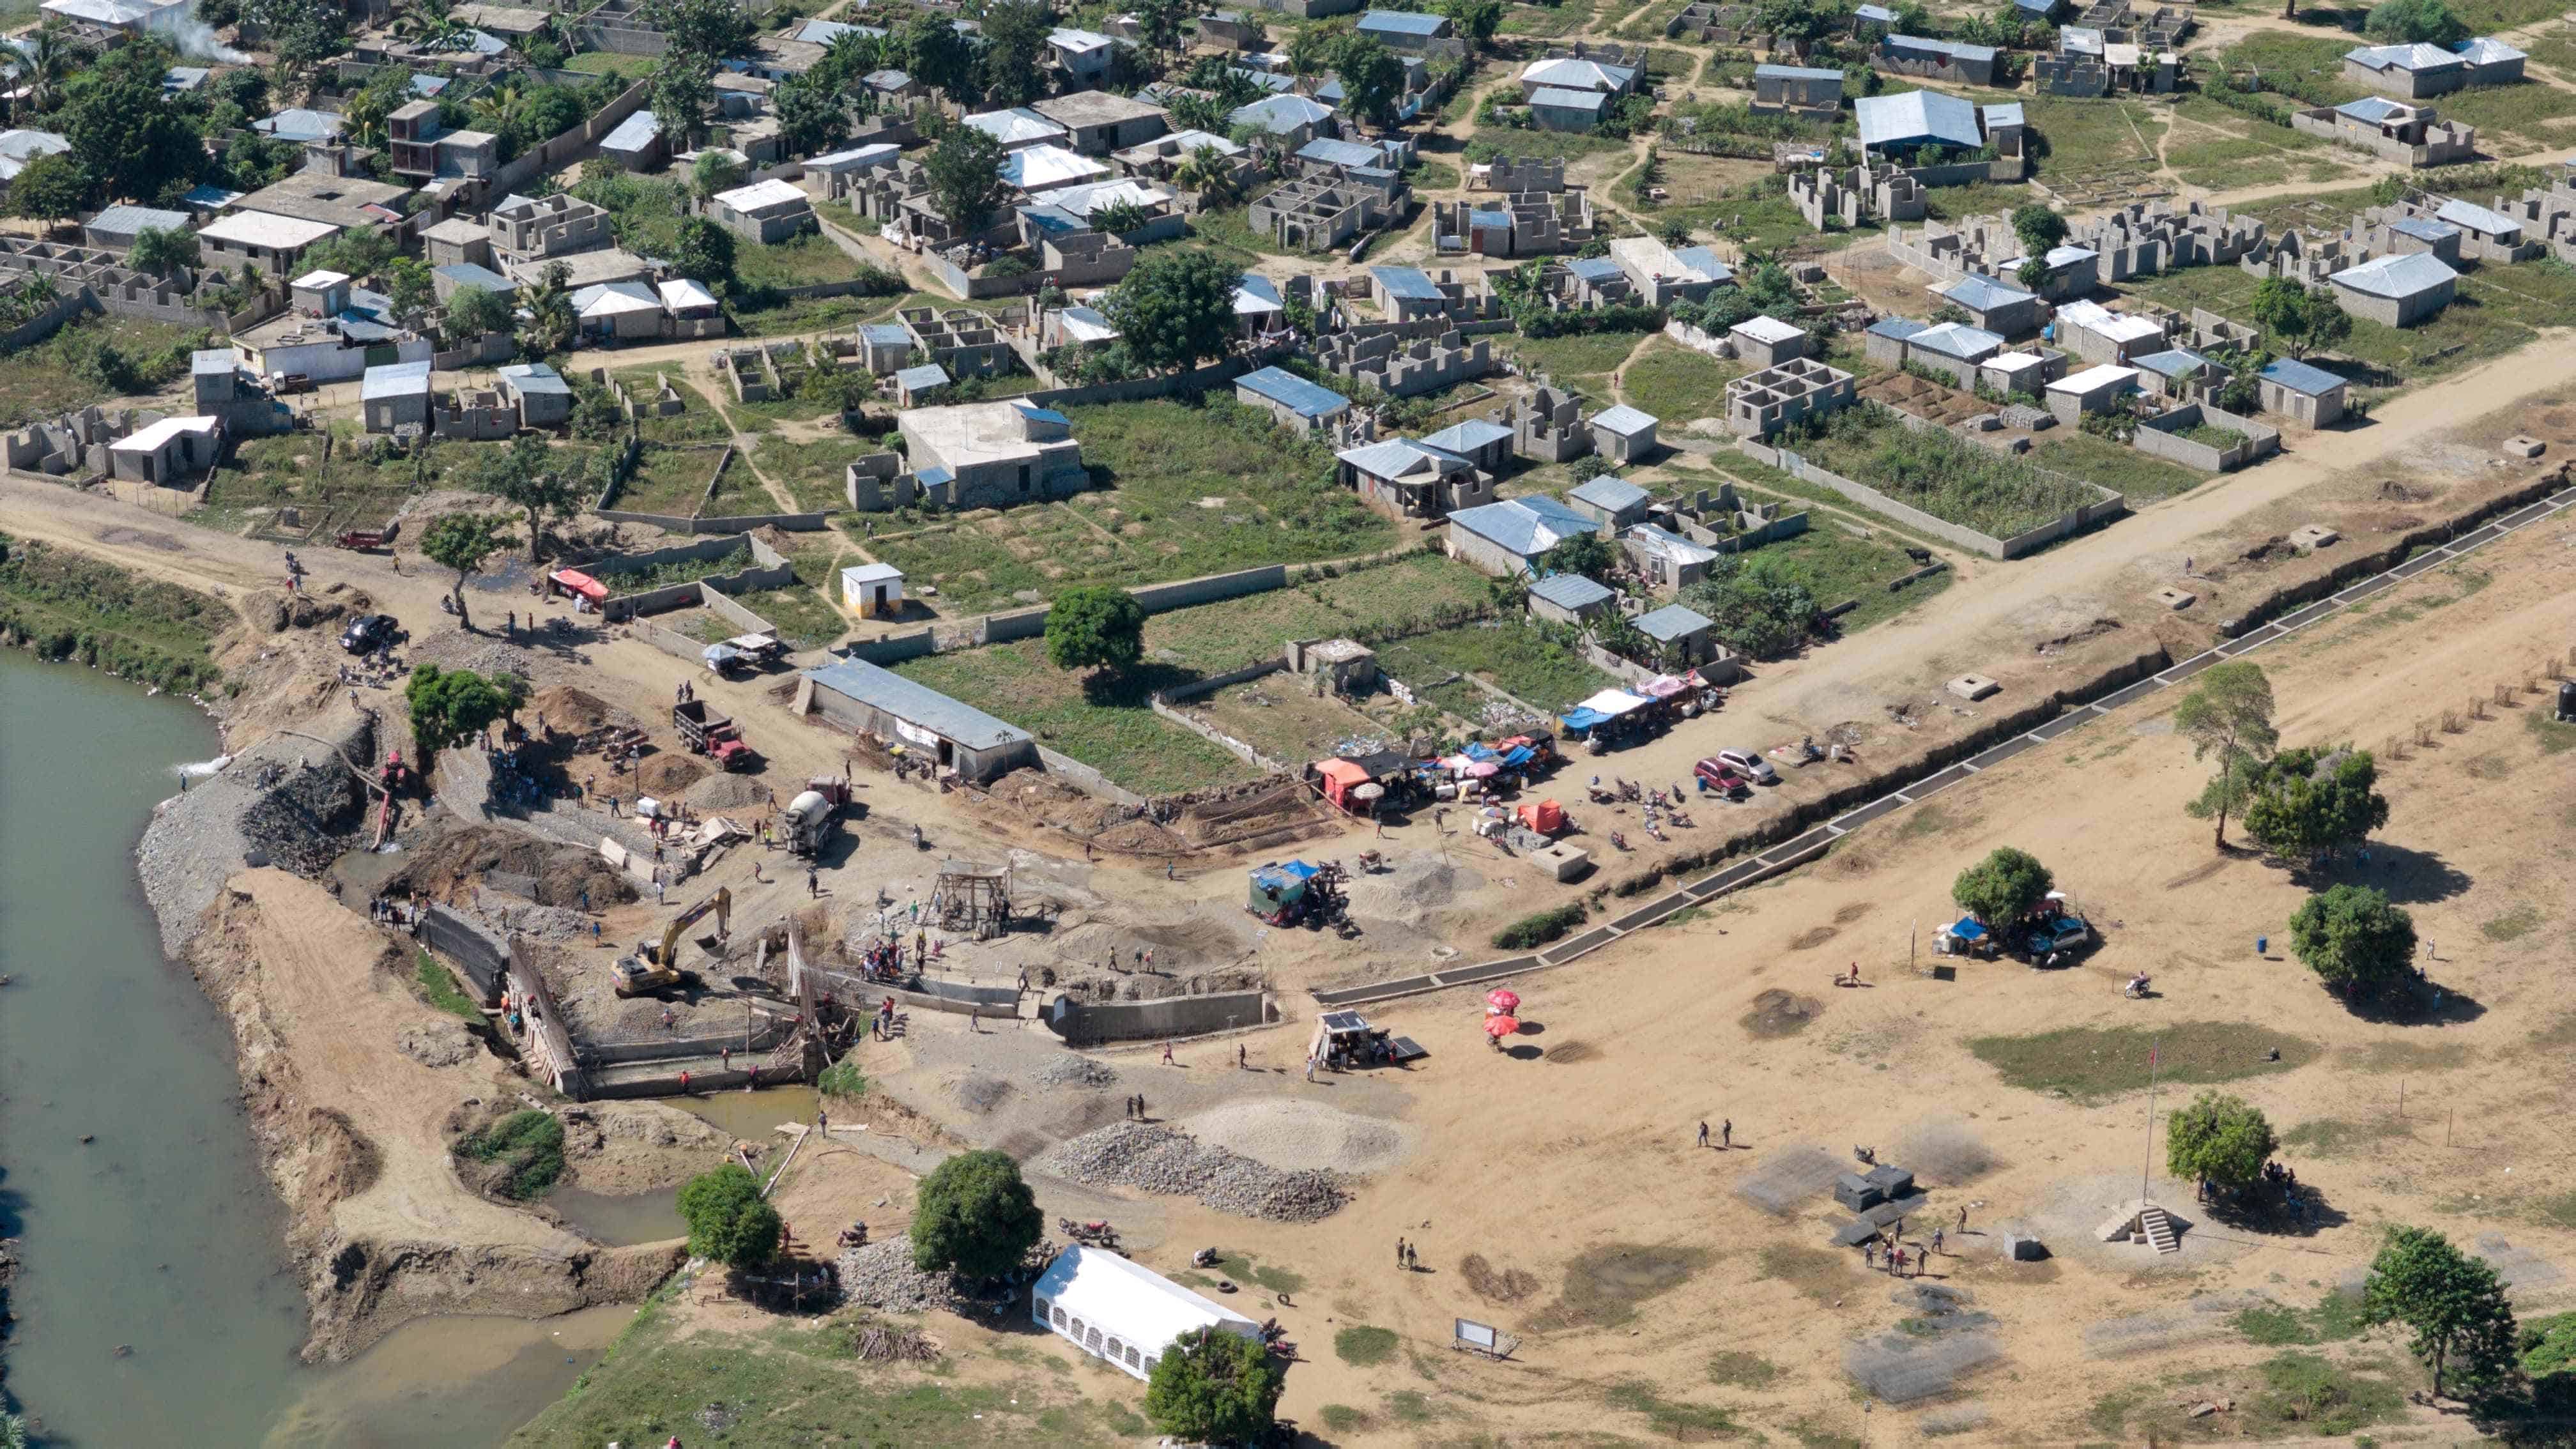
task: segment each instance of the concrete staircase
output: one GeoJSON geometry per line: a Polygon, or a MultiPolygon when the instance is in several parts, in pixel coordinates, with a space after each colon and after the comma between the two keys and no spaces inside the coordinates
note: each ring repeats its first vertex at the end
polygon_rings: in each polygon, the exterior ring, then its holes
{"type": "Polygon", "coordinates": [[[2140,1209],[2138,1216],[2138,1224],[2142,1237],[2159,1253],[2179,1252],[2179,1245],[2168,1217],[2161,1207],[2150,1204],[2140,1209]]]}

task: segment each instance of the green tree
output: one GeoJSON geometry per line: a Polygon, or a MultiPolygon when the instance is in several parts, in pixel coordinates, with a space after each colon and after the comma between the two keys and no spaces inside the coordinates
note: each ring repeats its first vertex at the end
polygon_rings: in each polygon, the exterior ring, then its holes
{"type": "Polygon", "coordinates": [[[387,295],[393,314],[398,317],[410,317],[426,313],[435,303],[434,276],[426,263],[417,259],[397,256],[386,263],[387,295]]]}
{"type": "Polygon", "coordinates": [[[456,576],[450,592],[461,628],[471,631],[472,627],[463,591],[466,580],[480,572],[488,558],[501,547],[502,521],[495,515],[451,512],[433,521],[422,536],[422,553],[434,563],[454,571],[456,576]]]}
{"type": "Polygon", "coordinates": [[[1343,84],[1348,110],[1376,125],[1391,123],[1404,96],[1404,72],[1402,63],[1384,44],[1372,37],[1355,33],[1343,42],[1335,58],[1335,71],[1343,84]]]}
{"type": "Polygon", "coordinates": [[[2251,766],[2266,758],[2278,744],[2278,731],[2273,727],[2274,700],[2267,676],[2257,664],[2243,660],[2217,665],[2201,673],[2192,692],[2178,704],[2172,722],[2177,733],[2193,742],[2195,760],[2217,755],[2218,770],[2199,798],[2185,808],[2195,818],[2216,818],[2215,844],[2223,850],[2225,824],[2231,813],[2242,808],[2251,793],[2251,766]]]}
{"type": "Polygon", "coordinates": [[[2068,234],[2068,224],[2064,218],[2045,204],[2033,202],[2018,207],[2010,214],[2011,225],[2028,258],[2041,259],[2052,249],[2062,243],[2068,234]]]}
{"type": "Polygon", "coordinates": [[[1050,66],[1049,38],[1055,25],[1046,6],[1036,0],[999,0],[985,8],[981,72],[985,104],[1003,109],[1022,105],[1044,94],[1045,78],[1050,66]]]}
{"type": "Polygon", "coordinates": [[[2045,285],[2051,272],[2044,259],[2034,256],[2025,258],[2015,270],[2015,279],[2023,289],[2036,293],[2045,285]]]}
{"type": "Polygon", "coordinates": [[[281,62],[281,70],[290,72],[314,65],[344,48],[345,12],[334,0],[242,0],[239,9],[241,21],[266,36],[267,46],[281,62]]]}
{"type": "Polygon", "coordinates": [[[1300,76],[1313,76],[1333,66],[1344,41],[1353,31],[1348,20],[1329,20],[1322,23],[1302,27],[1292,34],[1287,51],[1292,72],[1300,76]]]}
{"type": "Polygon", "coordinates": [[[923,173],[941,215],[961,233],[971,234],[984,230],[1010,189],[999,173],[1006,155],[999,139],[975,127],[955,126],[937,142],[925,164],[923,173]]]}
{"type": "Polygon", "coordinates": [[[899,43],[903,69],[925,84],[960,96],[973,85],[976,58],[972,46],[945,15],[929,12],[916,12],[893,30],[891,38],[899,43]]]}
{"type": "Polygon", "coordinates": [[[447,328],[453,340],[468,340],[492,333],[506,333],[512,328],[513,312],[509,299],[499,292],[474,284],[463,284],[452,293],[446,305],[447,328]]]}
{"type": "Polygon", "coordinates": [[[705,135],[707,113],[716,100],[712,81],[713,61],[703,54],[675,48],[663,55],[650,76],[648,96],[651,110],[675,150],[691,148],[705,135]]]}
{"type": "Polygon", "coordinates": [[[1186,1442],[1241,1444],[1264,1442],[1275,1426],[1275,1408],[1285,1381],[1262,1344],[1249,1337],[1208,1327],[1187,1332],[1166,1347],[1148,1379],[1146,1414],[1158,1430],[1186,1442]]]}
{"type": "Polygon", "coordinates": [[[790,155],[804,155],[829,149],[847,135],[848,117],[844,104],[836,95],[809,80],[793,80],[780,86],[772,97],[772,108],[790,155]]]}
{"type": "Polygon", "coordinates": [[[1150,48],[1161,51],[1177,51],[1183,48],[1186,25],[1192,14],[1190,0],[1142,0],[1132,10],[1140,26],[1144,43],[1150,48]]]}
{"type": "Polygon", "coordinates": [[[692,165],[690,178],[693,191],[701,201],[740,186],[745,175],[744,166],[729,151],[709,150],[700,154],[692,165]]]}
{"type": "Polygon", "coordinates": [[[195,267],[200,259],[200,246],[195,234],[183,228],[145,227],[138,232],[128,258],[129,266],[157,275],[167,276],[182,269],[195,267]]]}
{"type": "Polygon", "coordinates": [[[2253,779],[2243,810],[2243,830],[2267,853],[2285,859],[2324,859],[2360,845],[2388,820],[2388,802],[2375,788],[2375,760],[2368,751],[2303,747],[2279,752],[2253,779]]]}
{"type": "Polygon", "coordinates": [[[679,275],[703,282],[729,282],[734,278],[737,252],[734,234],[704,216],[693,216],[684,219],[677,228],[671,261],[679,275]]]}
{"type": "Polygon", "coordinates": [[[405,684],[405,700],[410,718],[415,747],[424,766],[435,759],[437,752],[475,738],[494,722],[511,714],[524,699],[524,686],[513,676],[486,677],[468,669],[443,670],[425,662],[415,668],[405,684]]]}
{"type": "Polygon", "coordinates": [[[2423,43],[2447,47],[2470,37],[2470,27],[2441,0],[2383,0],[2370,8],[2364,27],[2365,34],[2386,44],[2423,43]]]}
{"type": "Polygon", "coordinates": [[[2169,1172],[2177,1177],[2200,1178],[2235,1190],[2257,1182],[2278,1144],[2264,1113],[2237,1097],[2204,1090],[2187,1106],[2174,1110],[2169,1118],[2166,1141],[2169,1172]]]}
{"type": "Polygon", "coordinates": [[[2042,902],[2053,887],[2053,875],[2034,857],[2014,847],[1998,847],[1980,862],[1962,871],[1953,882],[1953,901],[1975,919],[1991,927],[2007,926],[2021,919],[2042,902]]]}
{"type": "Polygon", "coordinates": [[[1620,557],[1615,547],[1598,533],[1588,532],[1567,537],[1540,555],[1536,561],[1543,575],[1563,573],[1575,574],[1605,583],[1617,566],[1620,557]]]}
{"type": "Polygon", "coordinates": [[[1762,661],[1792,653],[1805,640],[1821,609],[1808,583],[1794,570],[1758,554],[1749,564],[1712,569],[1708,578],[1682,591],[1679,601],[1713,621],[1712,636],[1729,646],[1762,661]]]}
{"type": "Polygon", "coordinates": [[[2304,287],[2292,279],[2275,277],[2260,282],[2249,307],[2251,319],[2294,359],[2304,359],[2311,351],[2334,346],[2350,334],[2352,318],[2339,307],[2332,289],[2323,285],[2304,287]]]}
{"type": "Polygon", "coordinates": [[[486,455],[475,481],[476,488],[522,510],[528,522],[531,561],[540,558],[546,520],[566,521],[579,514],[586,500],[577,479],[554,466],[555,454],[541,434],[523,433],[513,439],[507,448],[486,455]]]}
{"type": "Polygon", "coordinates": [[[2377,888],[2339,883],[2309,897],[2289,918],[2291,949],[2330,989],[2349,999],[2361,999],[2389,992],[2409,980],[2417,938],[2411,915],[2377,888]]]}
{"type": "Polygon", "coordinates": [[[692,1253],[739,1269],[757,1268],[774,1259],[783,1228],[778,1213],[764,1201],[758,1179],[738,1163],[727,1163],[689,1180],[678,1195],[678,1209],[689,1228],[689,1248],[692,1253]]]}
{"type": "Polygon", "coordinates": [[[1836,7],[1821,0],[1759,0],[1754,9],[1756,30],[1771,34],[1774,44],[1803,56],[1811,45],[1847,24],[1847,17],[1836,7]]]}
{"type": "Polygon", "coordinates": [[[1106,300],[1103,308],[1139,361],[1153,368],[1185,368],[1203,358],[1223,357],[1234,335],[1233,297],[1241,276],[1241,265],[1210,250],[1150,250],[1106,300]]]}
{"type": "Polygon", "coordinates": [[[2363,1288],[2363,1315],[2372,1324],[2402,1323],[2415,1333],[2409,1349],[2431,1371],[2434,1396],[2443,1396],[2447,1379],[2473,1390],[2496,1388],[2510,1381],[2516,1370],[2516,1323],[2503,1284],[2491,1265],[2458,1249],[2438,1231],[2394,1225],[2374,1259],[2363,1288]]]}
{"type": "Polygon", "coordinates": [[[365,228],[346,229],[305,252],[301,265],[307,270],[323,269],[340,272],[354,278],[366,278],[375,275],[400,254],[396,243],[378,231],[365,228]]]}
{"type": "Polygon", "coordinates": [[[945,1160],[920,1182],[910,1232],[915,1267],[923,1272],[947,1271],[973,1279],[993,1278],[1017,1269],[1043,1235],[1044,1219],[1016,1163],[1006,1153],[986,1150],[957,1154],[945,1160]]]}
{"type": "Polygon", "coordinates": [[[1458,37],[1474,44],[1482,44],[1491,40],[1498,30],[1503,16],[1501,0],[1440,0],[1439,11],[1451,20],[1458,37]]]}
{"type": "Polygon", "coordinates": [[[1238,198],[1240,194],[1235,163],[1213,144],[1201,144],[1184,157],[1175,170],[1174,181],[1182,189],[1200,195],[1207,204],[1221,206],[1238,198]]]}
{"type": "Polygon", "coordinates": [[[1048,659],[1060,670],[1105,668],[1124,669],[1141,659],[1144,611],[1130,593],[1109,584],[1077,586],[1060,593],[1049,609],[1044,628],[1048,659]]]}
{"type": "Polygon", "coordinates": [[[672,48],[715,59],[737,56],[750,44],[755,32],[749,12],[727,0],[644,0],[639,11],[651,26],[667,37],[672,48]]]}
{"type": "Polygon", "coordinates": [[[157,84],[127,80],[81,88],[65,112],[62,131],[83,166],[109,196],[151,201],[192,179],[205,158],[201,139],[182,112],[167,103],[157,84]]]}
{"type": "Polygon", "coordinates": [[[552,261],[541,268],[538,285],[528,294],[528,318],[518,336],[521,353],[531,358],[541,358],[568,350],[579,332],[578,316],[572,305],[568,288],[570,268],[562,261],[552,261]]]}
{"type": "Polygon", "coordinates": [[[82,212],[95,188],[90,176],[76,156],[60,153],[46,153],[32,157],[8,187],[6,198],[11,214],[51,225],[82,212]]]}

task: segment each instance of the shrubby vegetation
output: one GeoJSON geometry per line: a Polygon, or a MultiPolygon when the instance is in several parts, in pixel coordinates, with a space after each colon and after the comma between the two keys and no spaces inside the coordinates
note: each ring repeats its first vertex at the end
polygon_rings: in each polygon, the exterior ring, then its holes
{"type": "Polygon", "coordinates": [[[218,602],[180,587],[147,579],[108,562],[0,534],[0,642],[28,647],[41,657],[93,665],[134,680],[180,692],[207,692],[221,682],[210,654],[212,640],[232,621],[218,602]]]}

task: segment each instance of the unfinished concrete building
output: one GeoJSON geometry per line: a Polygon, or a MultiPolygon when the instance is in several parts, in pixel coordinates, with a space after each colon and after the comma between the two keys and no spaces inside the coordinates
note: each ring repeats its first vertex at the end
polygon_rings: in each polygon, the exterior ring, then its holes
{"type": "Polygon", "coordinates": [[[1316,251],[1343,246],[1358,236],[1393,221],[1401,212],[1401,204],[1379,191],[1355,182],[1338,166],[1327,172],[1314,172],[1286,181],[1250,204],[1249,225],[1283,247],[1316,251]]]}
{"type": "Polygon", "coordinates": [[[1788,197],[1812,229],[1825,231],[1827,217],[1838,217],[1846,227],[1923,219],[1927,211],[1924,186],[1902,167],[1862,165],[1845,172],[1826,167],[1797,172],[1788,177],[1788,197]]]}
{"type": "Polygon", "coordinates": [[[2371,95],[2338,106],[2305,108],[2292,112],[2292,129],[2413,168],[2446,165],[2473,159],[2476,148],[2476,128],[2439,119],[2436,109],[2371,95]]]}
{"type": "Polygon", "coordinates": [[[2038,94],[2079,98],[2100,97],[2118,92],[2170,94],[2177,79],[2181,60],[2169,47],[2131,40],[2126,30],[2071,26],[2059,31],[2059,51],[2035,57],[2031,65],[2034,87],[2038,94]]]}
{"type": "Polygon", "coordinates": [[[2128,42],[2158,50],[2178,49],[2196,24],[2190,7],[2158,6],[2151,11],[2124,0],[2098,0],[2078,17],[2074,25],[2101,32],[2110,40],[2128,42]]]}
{"type": "Polygon", "coordinates": [[[1326,334],[1316,340],[1316,364],[1330,375],[1355,383],[1366,382],[1393,398],[1435,390],[1491,373],[1496,365],[1490,344],[1482,339],[1469,340],[1453,329],[1435,337],[1405,341],[1390,332],[1367,334],[1350,331],[1326,334]]]}
{"type": "Polygon", "coordinates": [[[1015,354],[1005,332],[993,316],[963,308],[937,309],[921,307],[901,309],[898,316],[914,347],[914,362],[939,366],[953,378],[1007,375],[1015,369],[1015,354]]]}
{"type": "Polygon", "coordinates": [[[1513,428],[1512,450],[1521,457],[1544,463],[1567,461],[1590,453],[1595,445],[1593,434],[1581,421],[1582,398],[1578,395],[1541,380],[1530,396],[1496,414],[1495,422],[1513,428]]]}
{"type": "Polygon", "coordinates": [[[1435,250],[1442,255],[1473,255],[1503,259],[1552,255],[1580,249],[1594,239],[1597,227],[1586,188],[1579,186],[1557,190],[1516,192],[1499,199],[1433,203],[1435,250]]]}
{"type": "Polygon", "coordinates": [[[1812,416],[1825,416],[1851,404],[1857,398],[1852,374],[1811,359],[1798,358],[1733,380],[1727,384],[1725,409],[1726,427],[1737,436],[1765,437],[1812,416]]]}
{"type": "Polygon", "coordinates": [[[2437,255],[2447,250],[2446,262],[2471,261],[2506,265],[2539,257],[2547,248],[2543,242],[2528,235],[2519,216],[2462,199],[2418,192],[2387,206],[2370,208],[2357,216],[2348,236],[2364,233],[2374,226],[2392,231],[2408,223],[2431,223],[2407,229],[2429,245],[2412,246],[2390,245],[2373,249],[2386,252],[2434,251],[2437,255]],[[2424,236],[2435,227],[2445,227],[2458,234],[2455,239],[2424,236]]]}
{"type": "Polygon", "coordinates": [[[1559,192],[1566,189],[1565,164],[1561,158],[1523,158],[1497,157],[1493,162],[1472,164],[1470,168],[1470,188],[1516,194],[1532,192],[1559,192]]]}
{"type": "Polygon", "coordinates": [[[2098,280],[2110,283],[2187,266],[2231,265],[2264,242],[2265,226],[2259,219],[2232,217],[2227,210],[2192,201],[2181,212],[2159,201],[2133,203],[2103,216],[2074,224],[2067,240],[2098,253],[2098,280]]]}
{"type": "Polygon", "coordinates": [[[1974,214],[1961,219],[1955,227],[1928,220],[1920,229],[1911,231],[1897,225],[1889,228],[1889,250],[1900,260],[1947,283],[1968,275],[1997,276],[2004,263],[2020,258],[2023,248],[2006,217],[1990,214],[1974,214]]]}
{"type": "Polygon", "coordinates": [[[2548,187],[2526,189],[2518,199],[2495,198],[2495,209],[2522,222],[2528,235],[2539,238],[2557,260],[2576,262],[2576,168],[2563,163],[2559,174],[2548,187]]]}
{"type": "Polygon", "coordinates": [[[1705,44],[1749,46],[1760,40],[1761,48],[1768,49],[1768,33],[1762,30],[1757,14],[1751,5],[1717,3],[1713,0],[1694,0],[1666,24],[1666,35],[1671,38],[1685,38],[1705,44]]]}
{"type": "Polygon", "coordinates": [[[2238,261],[2239,270],[2260,278],[2282,278],[2312,286],[2323,282],[2332,274],[2366,260],[2369,254],[2360,244],[2341,237],[2293,229],[2266,244],[2247,251],[2238,261]]]}

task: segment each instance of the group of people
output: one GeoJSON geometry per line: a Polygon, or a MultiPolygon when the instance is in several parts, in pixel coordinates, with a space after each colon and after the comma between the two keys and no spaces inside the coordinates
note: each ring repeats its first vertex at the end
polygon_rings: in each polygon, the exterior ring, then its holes
{"type": "Polygon", "coordinates": [[[895,1032],[895,1000],[890,994],[884,998],[871,1020],[872,1040],[883,1041],[892,1039],[895,1032]]]}
{"type": "Polygon", "coordinates": [[[421,907],[416,900],[397,901],[388,895],[379,894],[370,896],[368,906],[370,921],[377,924],[398,926],[407,929],[415,927],[420,917],[421,907]]]}

